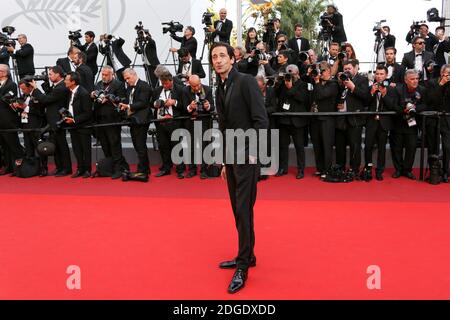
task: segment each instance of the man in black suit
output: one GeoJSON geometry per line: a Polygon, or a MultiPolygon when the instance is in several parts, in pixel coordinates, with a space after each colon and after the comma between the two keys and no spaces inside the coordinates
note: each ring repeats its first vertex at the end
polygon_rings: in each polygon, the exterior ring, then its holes
{"type": "Polygon", "coordinates": [[[3,45],[4,44],[0,44],[0,64],[8,65],[9,67],[10,54],[8,50],[8,47],[3,45]]]}
{"type": "MultiPolygon", "coordinates": [[[[10,70],[8,66],[0,63],[0,129],[15,129],[19,128],[19,113],[11,108],[9,101],[7,97],[11,98],[17,96],[17,86],[11,79],[10,70]]],[[[5,169],[0,174],[1,175],[12,174],[14,170],[15,164],[23,158],[24,154],[22,146],[20,144],[18,134],[17,132],[9,132],[7,133],[0,133],[0,144],[4,153],[5,159],[5,169]]]]}
{"type": "Polygon", "coordinates": [[[303,28],[302,24],[296,24],[295,27],[295,37],[289,40],[288,43],[288,47],[293,50],[294,50],[296,54],[296,58],[293,62],[297,63],[299,58],[299,53],[308,51],[310,48],[309,40],[303,37],[302,36],[303,28]]]}
{"type": "Polygon", "coordinates": [[[77,170],[72,176],[72,178],[76,178],[80,177],[87,178],[91,177],[91,163],[92,159],[91,144],[91,129],[82,127],[92,125],[93,116],[92,113],[92,102],[88,91],[80,85],[80,75],[76,72],[71,72],[66,75],[64,82],[66,87],[71,91],[69,102],[67,109],[72,117],[65,117],[64,119],[65,125],[71,128],[70,133],[73,151],[77,160],[77,170]]]}
{"type": "Polygon", "coordinates": [[[408,33],[406,37],[406,41],[409,43],[414,43],[416,37],[420,37],[425,41],[425,45],[424,49],[427,51],[432,52],[434,47],[438,42],[438,40],[434,34],[430,32],[429,33],[429,28],[427,24],[421,24],[419,27],[419,34],[416,34],[415,26],[413,25],[408,33]]]}
{"type": "Polygon", "coordinates": [[[211,88],[201,83],[200,78],[196,75],[192,75],[189,79],[189,84],[183,91],[185,103],[190,103],[186,107],[187,111],[192,118],[186,122],[186,127],[189,131],[191,136],[191,163],[189,166],[189,171],[186,177],[191,178],[197,175],[197,163],[200,159],[196,158],[195,154],[199,154],[201,159],[201,167],[200,174],[201,179],[205,179],[208,177],[206,171],[207,166],[203,158],[203,151],[206,146],[206,142],[202,138],[204,133],[211,127],[212,119],[208,117],[201,117],[209,114],[215,110],[214,102],[211,88]],[[198,124],[201,126],[201,136],[195,135],[195,125],[198,124]],[[199,140],[195,140],[194,138],[200,138],[199,140]],[[196,146],[198,142],[199,147],[196,146]]]}
{"type": "Polygon", "coordinates": [[[406,69],[404,66],[396,62],[397,49],[392,47],[388,47],[385,51],[385,62],[379,65],[386,67],[388,71],[388,74],[386,79],[390,82],[390,86],[393,87],[404,82],[404,76],[406,69]]]}
{"type": "Polygon", "coordinates": [[[115,38],[114,36],[105,34],[100,36],[99,50],[101,54],[106,55],[107,61],[107,65],[113,67],[116,73],[117,80],[124,81],[123,74],[125,69],[129,68],[131,61],[129,57],[125,53],[123,50],[123,45],[125,44],[125,40],[121,38],[115,38]]]}
{"type": "Polygon", "coordinates": [[[270,52],[275,51],[277,47],[277,39],[281,34],[286,35],[286,31],[285,33],[281,28],[281,23],[280,19],[276,18],[271,21],[270,20],[263,35],[263,42],[267,44],[269,53],[270,52]]]}
{"type": "Polygon", "coordinates": [[[435,55],[436,66],[435,71],[436,74],[434,78],[439,78],[440,76],[441,67],[447,63],[446,57],[446,53],[450,53],[450,41],[447,36],[446,38],[445,31],[445,27],[440,26],[436,28],[436,36],[438,40],[438,43],[434,46],[433,51],[435,55]]]}
{"type": "MultiPolygon", "coordinates": [[[[120,179],[124,170],[129,170],[129,166],[124,157],[123,154],[121,142],[121,126],[109,126],[107,127],[99,127],[96,132],[102,148],[105,157],[110,157],[113,161],[113,172],[112,179],[120,179]]],[[[113,102],[106,98],[99,100],[99,97],[95,98],[95,91],[90,96],[95,99],[94,101],[94,117],[97,123],[100,124],[117,123],[121,121],[121,116],[113,102]]],[[[97,83],[94,89],[99,92],[103,91],[107,95],[113,95],[119,98],[125,98],[126,94],[124,84],[118,80],[114,78],[114,71],[112,67],[105,65],[101,71],[102,80],[97,83]]]]}
{"type": "MultiPolygon", "coordinates": [[[[173,121],[172,119],[188,114],[186,103],[183,96],[184,86],[174,83],[172,75],[167,72],[160,75],[161,86],[155,89],[153,96],[153,103],[154,117],[161,121],[156,123],[157,138],[162,162],[161,171],[154,176],[159,177],[169,175],[173,164],[171,157],[171,150],[176,144],[171,138],[173,132],[181,127],[183,124],[178,121],[173,121]]],[[[185,169],[185,165],[179,163],[176,167],[177,177],[182,180],[184,177],[183,173],[185,169]]]]}
{"type": "MultiPolygon", "coordinates": [[[[239,240],[239,251],[235,260],[220,263],[220,268],[237,268],[228,288],[228,293],[235,293],[244,287],[247,277],[249,267],[257,265],[254,253],[255,239],[253,217],[253,208],[256,201],[257,191],[257,183],[260,168],[257,164],[257,155],[252,153],[256,146],[246,143],[234,147],[233,155],[226,146],[227,164],[222,169],[222,177],[226,179],[237,228],[239,240]],[[238,164],[237,159],[245,160],[244,164],[238,164]]],[[[216,94],[216,103],[219,116],[219,128],[225,137],[226,130],[234,130],[238,140],[242,138],[238,132],[242,130],[268,130],[269,123],[262,94],[254,77],[238,73],[233,67],[234,58],[232,46],[222,43],[214,43],[210,51],[210,61],[213,66],[218,77],[219,84],[216,94]]],[[[235,143],[236,138],[226,142],[224,146],[235,143]]]]}
{"type": "MultiPolygon", "coordinates": [[[[170,34],[171,37],[176,41],[181,43],[180,49],[181,48],[183,48],[189,51],[194,60],[195,58],[196,60],[197,48],[197,41],[195,37],[194,38],[195,33],[195,29],[191,26],[187,26],[185,29],[183,37],[180,37],[175,34],[170,34]]],[[[179,49],[174,48],[170,48],[169,51],[172,52],[177,53],[179,49]]]]}
{"type": "MultiPolygon", "coordinates": [[[[306,128],[309,124],[309,118],[302,117],[281,116],[278,121],[280,132],[280,167],[276,175],[278,177],[288,174],[289,146],[292,138],[295,147],[297,159],[297,179],[304,179],[305,155],[304,145],[306,128]]],[[[307,83],[300,80],[298,67],[295,65],[289,65],[287,68],[287,74],[282,82],[278,82],[275,89],[278,100],[278,112],[310,112],[310,101],[307,83]]]]}
{"type": "Polygon", "coordinates": [[[233,27],[233,25],[232,21],[227,19],[227,9],[224,8],[220,9],[219,14],[220,19],[214,22],[214,25],[209,27],[209,32],[211,32],[211,39],[215,42],[219,42],[230,43],[230,38],[233,27]]]}
{"type": "Polygon", "coordinates": [[[405,74],[405,84],[396,87],[397,98],[399,102],[399,107],[402,111],[398,116],[394,118],[394,125],[390,135],[391,143],[392,159],[395,167],[395,171],[392,177],[397,178],[404,176],[412,180],[416,179],[412,172],[416,151],[418,135],[418,127],[416,118],[416,114],[426,110],[427,109],[426,102],[427,99],[425,87],[419,85],[419,73],[415,70],[407,70],[405,74]]]}
{"type": "Polygon", "coordinates": [[[66,138],[66,130],[57,125],[62,118],[60,112],[61,108],[67,108],[70,97],[70,90],[65,87],[64,80],[64,72],[62,68],[58,66],[49,68],[49,79],[53,85],[45,90],[45,95],[37,89],[37,84],[33,81],[31,83],[34,89],[31,96],[40,103],[44,104],[46,108],[46,119],[51,128],[50,135],[50,140],[54,143],[56,148],[54,156],[56,168],[54,175],[57,177],[63,177],[72,174],[72,167],[69,147],[66,138]]]}
{"type": "Polygon", "coordinates": [[[80,77],[80,85],[89,93],[93,91],[94,87],[94,76],[90,67],[86,65],[86,54],[83,52],[79,52],[75,55],[75,59],[76,71],[80,77]]]}
{"type": "MultiPolygon", "coordinates": [[[[389,131],[393,129],[393,123],[392,116],[374,115],[376,116],[368,116],[366,125],[365,142],[365,174],[364,178],[368,181],[372,179],[372,161],[374,145],[377,144],[377,158],[376,179],[379,181],[383,180],[383,174],[385,167],[386,147],[389,131]]],[[[398,111],[398,107],[397,96],[394,88],[390,87],[386,81],[388,72],[387,68],[381,65],[378,65],[375,73],[375,82],[370,88],[369,111],[375,112],[398,111]]]]}
{"type": "MultiPolygon", "coordinates": [[[[159,59],[158,59],[156,43],[152,37],[150,33],[145,33],[146,39],[143,50],[144,63],[144,67],[146,71],[151,82],[152,88],[156,88],[158,84],[158,79],[154,73],[157,67],[160,63],[159,59]]],[[[134,48],[139,54],[141,49],[140,50],[139,45],[134,48]]]]}
{"type": "Polygon", "coordinates": [[[325,24],[330,28],[332,41],[340,44],[344,44],[347,40],[346,34],[343,21],[343,17],[338,11],[337,7],[334,5],[329,5],[328,4],[326,13],[330,18],[325,21],[321,22],[325,24]]]}
{"type": "Polygon", "coordinates": [[[138,156],[139,161],[137,169],[137,173],[145,176],[147,180],[150,173],[150,166],[146,141],[151,118],[150,106],[152,94],[152,89],[149,84],[144,81],[140,80],[135,70],[128,68],[123,72],[123,76],[127,84],[126,98],[126,102],[119,105],[122,110],[127,113],[128,117],[132,122],[130,131],[134,148],[138,156]]]}
{"type": "MultiPolygon", "coordinates": [[[[361,116],[343,116],[336,119],[336,162],[341,168],[345,169],[346,165],[346,147],[350,144],[350,173],[356,176],[359,172],[361,163],[362,128],[365,123],[365,118],[361,116]]],[[[344,63],[344,72],[348,80],[342,81],[340,75],[338,78],[343,90],[337,107],[339,112],[358,112],[367,110],[367,104],[369,97],[369,90],[368,79],[359,73],[359,61],[355,59],[353,60],[346,60],[344,63]]]]}
{"type": "Polygon", "coordinates": [[[8,47],[8,51],[15,57],[18,71],[20,79],[28,75],[32,76],[35,74],[34,59],[34,50],[32,46],[27,42],[27,36],[21,33],[18,37],[18,41],[21,47],[20,49],[16,50],[12,46],[8,47]]]}
{"type": "Polygon", "coordinates": [[[402,61],[402,65],[407,69],[412,69],[417,70],[420,76],[421,84],[425,84],[429,80],[431,79],[434,67],[429,65],[430,62],[434,60],[434,53],[430,52],[424,50],[425,40],[421,37],[415,37],[413,40],[413,50],[407,53],[405,53],[402,61]]]}
{"type": "Polygon", "coordinates": [[[377,32],[377,38],[375,44],[374,50],[377,56],[377,63],[382,63],[386,62],[385,53],[386,49],[389,48],[395,48],[396,39],[395,36],[391,35],[390,32],[390,27],[388,26],[382,26],[377,32]]]}
{"type": "Polygon", "coordinates": [[[97,60],[99,51],[97,46],[94,41],[95,41],[95,33],[92,31],[87,31],[85,34],[85,43],[81,48],[82,52],[84,52],[87,56],[85,64],[91,69],[94,78],[98,71],[98,69],[97,60]]]}
{"type": "MultiPolygon", "coordinates": [[[[439,136],[442,142],[443,158],[442,162],[443,166],[442,177],[443,182],[448,183],[449,181],[450,148],[450,116],[441,116],[438,120],[431,118],[427,118],[427,135],[426,133],[429,154],[439,155],[439,136]],[[440,121],[440,133],[437,132],[437,121],[440,121]]],[[[427,94],[427,105],[429,110],[433,111],[450,113],[450,64],[446,64],[441,67],[441,73],[440,78],[430,81],[427,94]]]]}
{"type": "Polygon", "coordinates": [[[67,74],[67,73],[76,71],[76,61],[75,63],[77,53],[80,52],[80,49],[74,46],[71,46],[68,51],[67,56],[66,58],[61,58],[57,60],[56,65],[61,67],[64,73],[67,74]]]}
{"type": "MultiPolygon", "coordinates": [[[[24,103],[22,104],[17,103],[16,108],[21,111],[21,116],[22,128],[27,129],[37,129],[44,128],[46,123],[45,114],[45,106],[40,103],[31,97],[32,90],[40,90],[33,88],[29,81],[22,79],[19,83],[19,87],[23,94],[24,103]]],[[[28,158],[35,157],[38,144],[41,134],[37,132],[24,132],[24,137],[25,153],[28,158]]],[[[48,161],[46,156],[40,156],[41,166],[41,175],[47,175],[48,169],[47,165],[48,161]]]]}
{"type": "Polygon", "coordinates": [[[181,47],[178,53],[180,60],[177,75],[182,77],[185,81],[186,86],[188,83],[190,75],[196,75],[200,78],[205,78],[206,75],[200,60],[194,59],[190,55],[189,51],[181,47]]]}

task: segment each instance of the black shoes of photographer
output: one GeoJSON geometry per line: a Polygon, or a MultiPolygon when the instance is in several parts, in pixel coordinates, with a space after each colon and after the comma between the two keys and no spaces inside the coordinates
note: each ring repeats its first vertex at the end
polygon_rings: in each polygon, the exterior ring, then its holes
{"type": "Polygon", "coordinates": [[[158,172],[155,176],[155,177],[159,178],[157,177],[162,177],[168,175],[170,175],[170,170],[160,170],[160,172],[158,172]]]}
{"type": "Polygon", "coordinates": [[[295,178],[299,180],[304,178],[304,171],[302,170],[298,170],[298,172],[296,176],[297,177],[295,178]]]}
{"type": "Polygon", "coordinates": [[[380,171],[376,171],[376,180],[379,181],[383,181],[384,179],[383,177],[383,173],[380,171]]]}
{"type": "MultiPolygon", "coordinates": [[[[219,268],[224,269],[233,269],[237,268],[237,266],[236,259],[233,260],[221,262],[219,265],[219,268]]],[[[254,257],[253,259],[252,257],[249,267],[255,267],[256,265],[256,257],[254,257]]]]}
{"type": "Polygon", "coordinates": [[[85,179],[91,177],[91,176],[90,172],[87,171],[83,172],[79,170],[78,170],[70,177],[73,178],[79,178],[81,177],[85,179]]]}
{"type": "Polygon", "coordinates": [[[111,179],[116,180],[122,178],[123,173],[119,171],[114,173],[113,174],[111,177],[111,179]]]}
{"type": "Polygon", "coordinates": [[[281,169],[279,169],[275,176],[276,177],[280,177],[288,174],[287,170],[281,169]]]}
{"type": "Polygon", "coordinates": [[[197,172],[195,171],[189,171],[186,176],[186,178],[190,179],[191,178],[192,178],[197,175],[197,172]]]}
{"type": "Polygon", "coordinates": [[[234,274],[228,288],[228,293],[232,294],[236,293],[242,289],[245,285],[248,275],[248,271],[243,269],[237,269],[234,274]]]}
{"type": "Polygon", "coordinates": [[[395,171],[392,176],[392,178],[397,179],[401,177],[401,172],[399,171],[395,171]]]}
{"type": "Polygon", "coordinates": [[[404,176],[409,179],[411,180],[415,180],[417,179],[412,172],[408,172],[404,173],[404,176]]]}
{"type": "Polygon", "coordinates": [[[70,175],[73,173],[70,171],[71,172],[63,170],[59,170],[55,172],[54,176],[58,178],[63,177],[65,177],[70,175]]]}

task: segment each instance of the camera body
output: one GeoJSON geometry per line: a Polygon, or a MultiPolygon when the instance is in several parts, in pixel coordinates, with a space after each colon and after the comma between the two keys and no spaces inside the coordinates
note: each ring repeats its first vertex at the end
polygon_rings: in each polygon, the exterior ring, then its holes
{"type": "Polygon", "coordinates": [[[412,127],[417,125],[416,119],[415,117],[417,112],[416,109],[416,104],[415,106],[416,101],[412,100],[414,99],[405,99],[404,118],[406,120],[409,127],[412,127]]]}
{"type": "Polygon", "coordinates": [[[78,46],[82,46],[81,45],[80,39],[83,37],[81,33],[81,30],[77,30],[75,31],[69,31],[68,39],[74,44],[78,46]]]}
{"type": "Polygon", "coordinates": [[[202,16],[202,24],[204,24],[209,27],[213,25],[212,21],[212,17],[215,15],[213,13],[205,12],[204,12],[202,16]]]}
{"type": "Polygon", "coordinates": [[[163,26],[166,25],[169,27],[163,27],[163,34],[165,34],[168,32],[172,35],[173,35],[177,32],[179,32],[183,31],[183,25],[178,22],[171,21],[169,22],[162,23],[163,26]]]}
{"type": "Polygon", "coordinates": [[[196,94],[198,98],[197,107],[197,112],[203,112],[204,110],[204,104],[207,100],[206,101],[206,96],[205,92],[201,91],[203,92],[196,93],[196,94]]]}
{"type": "Polygon", "coordinates": [[[347,54],[346,51],[342,51],[338,53],[338,59],[341,61],[345,60],[347,58],[347,54]]]}
{"type": "Polygon", "coordinates": [[[353,77],[350,73],[346,72],[344,72],[339,75],[339,80],[343,82],[347,81],[351,81],[353,77]]]}
{"type": "Polygon", "coordinates": [[[47,71],[44,71],[40,74],[42,75],[26,76],[22,79],[27,82],[38,81],[48,82],[49,80],[48,74],[47,71]]]}
{"type": "Polygon", "coordinates": [[[419,35],[420,33],[420,27],[421,25],[426,23],[426,21],[413,21],[413,24],[411,26],[411,30],[415,35],[419,35]]]}
{"type": "Polygon", "coordinates": [[[309,52],[304,51],[303,52],[299,52],[298,57],[301,62],[306,62],[310,57],[308,53],[309,52]]]}
{"type": "Polygon", "coordinates": [[[385,80],[381,82],[377,82],[376,84],[378,87],[385,88],[389,87],[390,83],[388,80],[385,80]]]}
{"type": "Polygon", "coordinates": [[[61,117],[61,121],[60,119],[56,124],[57,127],[60,128],[62,127],[65,122],[66,119],[74,119],[74,117],[67,108],[62,108],[58,111],[61,117]]]}
{"type": "Polygon", "coordinates": [[[373,29],[373,31],[375,35],[375,36],[380,37],[382,33],[382,24],[386,22],[388,20],[382,19],[384,20],[381,20],[377,22],[376,23],[373,29]]]}
{"type": "Polygon", "coordinates": [[[97,90],[93,92],[94,100],[94,101],[100,104],[102,103],[105,98],[106,98],[107,94],[104,90],[97,90]]]}
{"type": "Polygon", "coordinates": [[[136,40],[140,43],[143,43],[149,41],[151,38],[151,36],[148,29],[145,29],[142,23],[142,21],[140,21],[139,20],[138,25],[135,26],[135,30],[137,31],[137,35],[138,35],[136,40]]]}

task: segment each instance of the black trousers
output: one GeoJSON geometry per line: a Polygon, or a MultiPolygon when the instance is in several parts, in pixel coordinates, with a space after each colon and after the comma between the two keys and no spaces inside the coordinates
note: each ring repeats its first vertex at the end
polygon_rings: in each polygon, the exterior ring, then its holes
{"type": "Polygon", "coordinates": [[[390,141],[392,153],[392,158],[394,166],[396,170],[402,173],[406,173],[411,172],[414,162],[418,137],[416,132],[415,134],[396,132],[398,131],[392,130],[390,137],[390,141]]]}
{"type": "Polygon", "coordinates": [[[71,161],[70,152],[66,138],[66,130],[60,129],[56,129],[50,132],[49,140],[55,144],[55,150],[54,159],[57,171],[65,170],[68,174],[72,172],[72,165],[71,161]]]}
{"type": "Polygon", "coordinates": [[[150,165],[148,153],[147,142],[147,136],[149,127],[149,123],[145,125],[132,125],[130,130],[133,146],[137,154],[138,158],[138,162],[137,173],[150,174],[150,165]]]}
{"type": "Polygon", "coordinates": [[[91,146],[92,142],[91,135],[91,131],[86,129],[75,129],[70,131],[72,146],[73,151],[77,160],[77,167],[78,171],[83,172],[91,172],[92,168],[91,169],[92,157],[92,148],[91,146]]]}
{"type": "Polygon", "coordinates": [[[313,144],[314,151],[316,164],[316,168],[318,172],[324,173],[331,169],[332,165],[333,153],[333,148],[335,140],[335,122],[333,118],[324,120],[320,120],[316,119],[311,124],[311,137],[313,144]]]}
{"type": "Polygon", "coordinates": [[[259,165],[246,165],[226,165],[227,184],[236,226],[238,233],[238,240],[239,246],[236,260],[238,268],[247,270],[254,255],[255,236],[254,227],[254,213],[253,209],[256,201],[257,193],[257,182],[260,171],[259,165]]]}
{"type": "Polygon", "coordinates": [[[442,143],[443,158],[442,162],[443,166],[443,172],[447,173],[449,169],[450,159],[450,128],[446,121],[441,120],[440,125],[440,131],[438,136],[437,130],[437,126],[433,125],[427,126],[427,131],[426,135],[428,147],[428,152],[431,156],[431,154],[435,154],[439,155],[440,151],[440,147],[442,143]]]}
{"type": "Polygon", "coordinates": [[[8,171],[14,170],[15,165],[15,161],[24,157],[24,151],[22,146],[21,146],[17,132],[12,132],[8,133],[0,133],[0,143],[2,147],[4,154],[4,158],[5,166],[8,171]]]}
{"type": "Polygon", "coordinates": [[[343,168],[347,167],[346,166],[346,148],[348,144],[350,147],[350,167],[355,173],[359,172],[361,163],[361,159],[362,127],[349,127],[345,130],[337,129],[336,132],[336,163],[343,168]]]}
{"type": "Polygon", "coordinates": [[[129,166],[124,157],[122,148],[121,139],[121,127],[117,126],[113,126],[109,127],[101,127],[97,128],[97,137],[99,140],[105,157],[112,159],[114,164],[114,172],[122,172],[125,170],[129,170],[129,166]]]}
{"type": "Polygon", "coordinates": [[[158,79],[154,73],[156,66],[148,65],[144,64],[145,71],[146,71],[150,78],[151,84],[151,85],[153,88],[157,88],[158,84],[158,79]]]}
{"type": "MultiPolygon", "coordinates": [[[[26,157],[35,157],[37,152],[36,152],[39,140],[40,140],[40,133],[38,132],[25,132],[24,135],[24,139],[25,151],[26,157]]],[[[47,169],[48,157],[44,156],[40,156],[41,167],[47,169]]],[[[30,129],[35,128],[37,127],[33,126],[24,125],[24,129],[30,129]]]]}
{"type": "Polygon", "coordinates": [[[280,132],[280,169],[288,171],[289,153],[289,146],[291,142],[291,136],[293,141],[296,152],[297,162],[297,170],[304,170],[305,166],[305,152],[304,148],[305,132],[305,127],[297,128],[293,125],[289,125],[279,124],[280,132]]]}
{"type": "Polygon", "coordinates": [[[365,161],[366,167],[369,163],[373,163],[373,151],[375,143],[376,143],[378,147],[377,156],[377,171],[383,172],[385,168],[386,156],[386,146],[388,138],[388,131],[384,130],[381,125],[379,121],[374,120],[369,122],[366,127],[365,146],[364,153],[365,151],[365,161]]]}
{"type": "MultiPolygon", "coordinates": [[[[157,139],[161,157],[162,163],[161,169],[165,171],[170,171],[173,165],[171,154],[173,147],[179,143],[179,141],[171,141],[172,134],[175,130],[180,128],[180,123],[173,121],[162,123],[156,123],[156,127],[157,139]]],[[[186,167],[185,164],[178,164],[176,167],[176,173],[183,173],[186,167]]]]}
{"type": "Polygon", "coordinates": [[[185,124],[186,129],[189,131],[191,138],[191,146],[190,150],[191,154],[191,162],[189,165],[189,170],[195,172],[197,171],[197,164],[195,161],[195,154],[197,153],[201,158],[201,170],[202,172],[206,170],[207,166],[204,160],[203,156],[203,152],[206,147],[208,143],[207,141],[203,141],[203,135],[210,127],[210,119],[203,119],[201,120],[188,120],[185,124]],[[194,136],[195,124],[201,124],[201,136],[194,136]],[[198,140],[194,140],[195,137],[198,140]]]}

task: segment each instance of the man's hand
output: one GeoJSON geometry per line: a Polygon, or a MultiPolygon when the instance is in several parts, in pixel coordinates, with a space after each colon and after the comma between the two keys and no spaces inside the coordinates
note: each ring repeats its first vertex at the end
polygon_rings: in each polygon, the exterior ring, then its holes
{"type": "Polygon", "coordinates": [[[210,104],[208,100],[206,100],[203,104],[203,106],[204,110],[209,111],[210,109],[210,104]]]}
{"type": "Polygon", "coordinates": [[[9,53],[14,53],[15,49],[13,46],[9,46],[8,45],[7,50],[9,53]]]}
{"type": "Polygon", "coordinates": [[[175,48],[174,48],[170,48],[169,51],[173,53],[175,53],[179,50],[175,48]]]}
{"type": "Polygon", "coordinates": [[[372,96],[375,95],[376,92],[379,91],[379,86],[376,84],[375,84],[372,86],[371,93],[372,96]]]}
{"type": "Polygon", "coordinates": [[[344,108],[344,104],[338,104],[337,107],[338,110],[343,110],[344,108]]]}
{"type": "Polygon", "coordinates": [[[387,88],[382,86],[383,87],[379,87],[379,90],[383,98],[384,97],[385,97],[387,93],[387,88]]]}
{"type": "Polygon", "coordinates": [[[440,86],[443,86],[449,82],[450,82],[450,77],[447,75],[443,75],[445,76],[441,77],[441,79],[439,83],[440,86]]]}
{"type": "Polygon", "coordinates": [[[192,112],[197,109],[197,103],[194,99],[194,102],[193,100],[189,106],[189,110],[187,111],[192,112]]]}
{"type": "Polygon", "coordinates": [[[120,102],[119,107],[121,111],[125,111],[130,109],[130,105],[122,103],[121,104],[120,102]]]}
{"type": "Polygon", "coordinates": [[[167,107],[175,106],[176,102],[176,100],[172,99],[168,99],[165,104],[166,108],[167,107]]]}
{"type": "Polygon", "coordinates": [[[353,92],[355,88],[355,84],[350,80],[348,80],[344,82],[344,86],[350,90],[352,92],[353,92]]]}
{"type": "Polygon", "coordinates": [[[74,123],[74,119],[70,118],[65,118],[64,121],[68,124],[73,124],[74,123]]]}
{"type": "Polygon", "coordinates": [[[259,60],[259,65],[265,65],[269,64],[269,61],[267,60],[259,60]]]}

